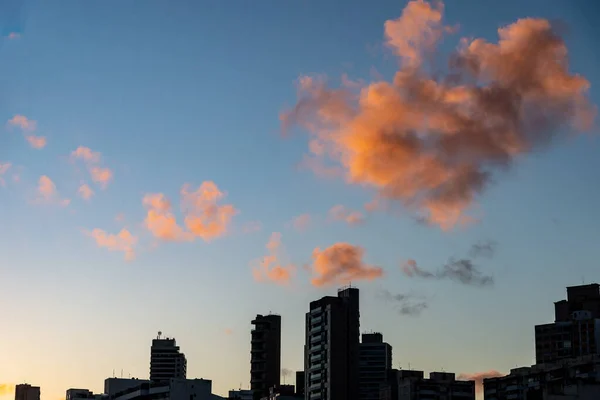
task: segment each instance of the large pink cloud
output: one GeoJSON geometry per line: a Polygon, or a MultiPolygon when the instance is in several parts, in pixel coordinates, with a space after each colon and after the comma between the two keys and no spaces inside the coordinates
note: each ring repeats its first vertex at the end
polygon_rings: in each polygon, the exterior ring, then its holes
{"type": "Polygon", "coordinates": [[[310,133],[309,149],[312,165],[342,168],[347,183],[373,189],[380,198],[400,203],[420,220],[447,229],[474,221],[470,211],[498,173],[513,165],[515,161],[547,146],[555,136],[590,130],[597,110],[588,99],[589,82],[583,77],[568,71],[567,46],[551,23],[543,19],[525,18],[498,29],[499,41],[495,44],[482,39],[463,39],[458,50],[448,58],[448,68],[435,65],[433,60],[439,60],[443,55],[436,52],[436,46],[444,35],[455,30],[443,24],[443,4],[439,1],[434,7],[428,1],[409,1],[399,19],[387,21],[384,27],[386,43],[398,59],[399,68],[391,81],[380,80],[361,86],[357,91],[351,87],[330,88],[322,78],[302,77],[298,83],[298,103],[280,116],[285,130],[297,124],[310,133]],[[445,69],[449,70],[445,75],[438,72],[445,69]]]}
{"type": "Polygon", "coordinates": [[[312,255],[313,261],[311,268],[313,275],[311,282],[314,286],[344,285],[354,281],[378,279],[383,276],[383,268],[368,264],[363,260],[364,254],[364,250],[359,246],[341,242],[343,243],[336,243],[329,247],[322,250],[319,247],[314,250],[312,255]]]}

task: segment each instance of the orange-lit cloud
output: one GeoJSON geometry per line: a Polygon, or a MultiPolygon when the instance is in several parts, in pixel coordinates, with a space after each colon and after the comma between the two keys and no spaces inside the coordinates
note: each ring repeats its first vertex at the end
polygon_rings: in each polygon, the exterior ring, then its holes
{"type": "Polygon", "coordinates": [[[12,166],[12,164],[10,163],[0,163],[0,186],[4,186],[6,183],[5,179],[3,177],[9,170],[12,166]]]}
{"type": "Polygon", "coordinates": [[[463,39],[459,48],[449,59],[449,71],[445,76],[433,75],[429,72],[443,69],[430,64],[441,55],[434,54],[437,43],[450,29],[442,24],[443,4],[439,1],[434,7],[425,1],[417,0],[408,3],[400,17],[385,23],[386,43],[398,58],[399,67],[392,81],[376,81],[356,89],[345,86],[330,89],[322,78],[301,77],[298,82],[298,103],[281,117],[284,130],[296,124],[310,133],[309,147],[311,163],[342,168],[348,183],[374,189],[381,198],[398,202],[415,214],[419,219],[446,230],[474,221],[469,213],[479,197],[491,183],[496,172],[511,166],[515,160],[547,146],[556,135],[567,135],[571,131],[588,131],[593,125],[596,109],[588,100],[589,83],[584,77],[568,72],[567,46],[548,20],[525,18],[498,30],[499,42],[491,43],[481,39],[463,39]]]}
{"type": "Polygon", "coordinates": [[[479,393],[483,392],[483,380],[488,378],[492,378],[501,377],[507,375],[495,370],[490,370],[490,371],[471,373],[462,373],[458,376],[457,380],[471,380],[475,381],[476,391],[479,393]]]}
{"type": "Polygon", "coordinates": [[[255,263],[257,265],[253,267],[253,277],[258,282],[271,282],[276,284],[285,285],[289,284],[290,280],[296,269],[295,265],[289,263],[285,263],[280,260],[284,257],[284,250],[281,241],[281,233],[273,232],[266,246],[267,250],[267,254],[255,263]]]}
{"type": "Polygon", "coordinates": [[[27,134],[26,139],[31,146],[32,147],[36,149],[41,149],[45,147],[47,143],[46,137],[33,135],[28,135],[27,134]]]}
{"type": "Polygon", "coordinates": [[[299,231],[302,231],[307,230],[311,223],[311,218],[310,214],[302,214],[298,216],[297,216],[292,219],[292,224],[293,228],[299,231]]]}
{"type": "Polygon", "coordinates": [[[186,216],[184,222],[188,230],[194,235],[206,241],[220,237],[226,234],[229,228],[232,218],[239,212],[230,204],[218,204],[227,195],[221,191],[213,181],[205,181],[196,190],[192,190],[191,186],[187,184],[182,187],[181,192],[181,198],[182,209],[186,216]]]}
{"type": "Polygon", "coordinates": [[[36,202],[42,203],[53,204],[57,204],[62,206],[66,206],[70,204],[70,199],[65,198],[61,198],[55,184],[49,177],[44,175],[39,178],[37,192],[38,196],[37,197],[36,202]]]}
{"type": "Polygon", "coordinates": [[[171,210],[171,203],[162,193],[146,194],[143,199],[143,205],[148,209],[145,221],[146,228],[157,238],[167,241],[188,241],[193,240],[193,236],[176,223],[176,218],[171,210]]]}
{"type": "Polygon", "coordinates": [[[103,167],[99,165],[101,162],[101,153],[93,151],[89,148],[84,146],[80,146],[71,153],[71,159],[79,159],[84,162],[90,174],[92,181],[99,185],[104,190],[113,179],[113,171],[109,168],[103,167]]]}
{"type": "Polygon", "coordinates": [[[329,210],[329,219],[337,221],[343,221],[351,225],[361,224],[364,220],[363,214],[357,211],[350,210],[342,205],[336,205],[329,210]]]}
{"type": "Polygon", "coordinates": [[[14,393],[15,384],[10,384],[0,383],[0,396],[14,393]]]}
{"type": "Polygon", "coordinates": [[[94,164],[99,163],[102,155],[98,152],[94,152],[89,147],[80,146],[70,154],[72,158],[81,159],[87,163],[94,164]]]}
{"type": "Polygon", "coordinates": [[[94,238],[98,246],[106,248],[110,251],[116,251],[123,252],[127,261],[132,261],[135,257],[134,245],[135,246],[138,239],[126,229],[122,229],[118,234],[109,234],[103,230],[99,229],[94,229],[87,234],[93,238],[94,238]]]}
{"type": "Polygon", "coordinates": [[[115,221],[118,222],[123,222],[125,219],[125,215],[124,213],[120,213],[115,216],[115,221]]]}
{"type": "Polygon", "coordinates": [[[26,116],[22,115],[14,115],[7,123],[11,126],[17,127],[24,131],[32,131],[36,130],[37,126],[37,122],[33,120],[27,118],[26,116]]]}
{"type": "Polygon", "coordinates": [[[364,251],[361,247],[352,245],[347,243],[336,243],[331,246],[323,250],[316,248],[313,252],[312,257],[313,259],[312,270],[314,277],[310,282],[315,286],[344,285],[352,281],[365,280],[372,280],[382,277],[383,273],[383,269],[377,266],[367,264],[363,261],[364,251]]]}
{"type": "Polygon", "coordinates": [[[94,191],[86,184],[83,184],[79,187],[78,192],[79,196],[86,200],[88,200],[94,195],[94,191]]]}

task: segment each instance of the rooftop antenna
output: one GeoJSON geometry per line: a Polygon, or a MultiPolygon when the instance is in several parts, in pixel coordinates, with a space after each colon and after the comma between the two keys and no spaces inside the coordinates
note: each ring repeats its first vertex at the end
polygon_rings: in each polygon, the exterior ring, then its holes
{"type": "Polygon", "coordinates": [[[409,361],[408,366],[408,370],[410,371],[411,370],[411,366],[409,361]]]}
{"type": "Polygon", "coordinates": [[[162,331],[158,331],[158,334],[157,339],[160,339],[162,334],[162,331]]]}
{"type": "Polygon", "coordinates": [[[121,369],[121,378],[123,378],[123,369],[121,369]]]}

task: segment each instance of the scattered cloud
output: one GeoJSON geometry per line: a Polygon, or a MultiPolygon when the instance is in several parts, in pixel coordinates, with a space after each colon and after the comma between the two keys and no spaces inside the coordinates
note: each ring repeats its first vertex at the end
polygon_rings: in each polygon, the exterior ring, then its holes
{"type": "Polygon", "coordinates": [[[305,213],[307,214],[302,214],[293,218],[292,220],[292,224],[293,228],[299,231],[304,231],[308,229],[311,224],[312,219],[310,215],[310,214],[305,213]]]}
{"type": "Polygon", "coordinates": [[[351,210],[342,205],[336,205],[329,210],[329,219],[337,221],[344,221],[350,225],[355,225],[360,224],[364,222],[364,216],[361,212],[351,210]]]}
{"type": "Polygon", "coordinates": [[[393,294],[387,290],[384,290],[382,293],[385,300],[388,301],[392,301],[396,303],[398,310],[399,315],[416,316],[421,314],[424,310],[428,308],[428,303],[422,297],[408,294],[393,294]]]}
{"type": "Polygon", "coordinates": [[[476,392],[481,393],[483,392],[483,380],[490,378],[502,377],[507,375],[495,370],[490,370],[490,371],[471,373],[462,373],[456,378],[459,380],[474,380],[476,387],[476,392]]]}
{"type": "Polygon", "coordinates": [[[31,146],[32,147],[36,149],[41,149],[45,147],[47,143],[46,137],[33,135],[28,135],[27,134],[26,139],[31,146]]]}
{"type": "Polygon", "coordinates": [[[134,247],[139,240],[126,229],[122,229],[118,234],[110,234],[100,229],[93,229],[92,231],[87,233],[90,237],[94,238],[98,246],[106,248],[110,251],[117,251],[125,253],[125,260],[132,261],[135,257],[134,247]]]}
{"type": "Polygon", "coordinates": [[[41,203],[62,205],[60,206],[66,206],[70,204],[70,199],[65,198],[61,198],[61,197],[54,183],[49,177],[44,175],[39,178],[37,190],[37,195],[36,202],[41,203]]]}
{"type": "Polygon", "coordinates": [[[224,334],[228,336],[232,335],[233,334],[233,330],[229,328],[227,328],[224,330],[224,334]]]}
{"type": "Polygon", "coordinates": [[[82,184],[79,188],[78,191],[78,195],[83,198],[83,199],[88,200],[94,195],[94,191],[86,184],[82,184]]]}
{"type": "Polygon", "coordinates": [[[210,181],[205,181],[194,191],[189,184],[185,184],[180,191],[181,196],[182,210],[186,214],[184,222],[187,228],[191,233],[207,242],[224,235],[228,232],[232,218],[239,212],[230,204],[218,204],[227,195],[222,192],[214,182],[210,181]]]}
{"type": "Polygon", "coordinates": [[[172,213],[171,204],[164,194],[160,193],[152,193],[144,196],[143,201],[143,205],[148,209],[145,221],[146,227],[156,238],[167,241],[189,241],[193,240],[193,235],[185,231],[182,227],[177,224],[175,215],[172,213]]]}
{"type": "Polygon", "coordinates": [[[27,132],[35,131],[37,127],[37,122],[33,120],[29,119],[23,115],[16,115],[7,121],[9,126],[17,127],[24,131],[29,131],[27,132]]]}
{"type": "Polygon", "coordinates": [[[1,163],[0,161],[0,186],[5,186],[6,182],[3,176],[9,171],[12,166],[12,164],[7,162],[8,163],[1,163]]]}
{"type": "Polygon", "coordinates": [[[15,40],[21,38],[21,34],[16,32],[10,32],[7,36],[8,39],[11,40],[15,40]]]}
{"type": "Polygon", "coordinates": [[[270,282],[281,285],[285,285],[289,284],[292,276],[295,272],[296,268],[294,264],[281,261],[286,257],[285,250],[282,245],[281,238],[281,233],[277,232],[273,232],[266,246],[267,254],[260,259],[252,263],[256,266],[253,267],[253,276],[256,282],[270,282]]]}
{"type": "Polygon", "coordinates": [[[0,383],[0,396],[14,393],[15,384],[10,384],[0,383]]]}
{"type": "Polygon", "coordinates": [[[475,258],[484,257],[488,258],[492,258],[495,252],[498,243],[491,241],[481,241],[474,244],[471,248],[469,252],[470,257],[475,258]]]}
{"type": "Polygon", "coordinates": [[[316,248],[312,253],[313,263],[311,267],[314,277],[310,282],[315,286],[328,286],[336,284],[347,284],[352,281],[365,280],[371,280],[379,278],[383,275],[383,269],[379,267],[366,264],[363,260],[364,251],[361,247],[352,245],[347,243],[336,243],[331,246],[323,250],[316,248]]]}
{"type": "Polygon", "coordinates": [[[469,212],[497,174],[512,166],[515,160],[544,148],[558,135],[564,136],[573,131],[587,131],[593,128],[596,110],[588,98],[589,82],[585,77],[568,72],[568,49],[553,24],[544,19],[524,18],[498,30],[499,40],[496,44],[482,39],[462,39],[458,50],[448,58],[449,67],[446,75],[432,74],[446,68],[433,64],[440,56],[435,54],[437,44],[446,33],[457,31],[443,24],[443,2],[409,1],[399,18],[385,22],[385,42],[399,60],[399,66],[393,80],[329,88],[323,78],[301,77],[298,81],[298,103],[281,115],[283,130],[298,125],[310,133],[309,150],[311,163],[341,168],[348,183],[374,189],[379,196],[399,203],[426,222],[446,230],[473,220],[469,212]]]}
{"type": "Polygon", "coordinates": [[[76,160],[82,160],[86,166],[93,182],[97,184],[104,190],[112,180],[114,176],[113,171],[109,168],[101,166],[101,160],[102,158],[101,153],[93,151],[89,148],[84,146],[79,146],[77,149],[71,152],[71,159],[76,160]]]}
{"type": "Polygon", "coordinates": [[[121,223],[125,221],[125,215],[124,213],[120,213],[115,216],[115,221],[121,223]]]}
{"type": "Polygon", "coordinates": [[[258,232],[262,230],[262,223],[259,221],[249,221],[242,226],[242,232],[245,233],[251,233],[258,232]]]}

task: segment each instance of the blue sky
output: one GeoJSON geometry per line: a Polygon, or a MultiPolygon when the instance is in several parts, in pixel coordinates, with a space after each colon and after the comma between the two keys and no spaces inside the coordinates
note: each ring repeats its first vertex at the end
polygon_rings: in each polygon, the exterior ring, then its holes
{"type": "MultiPolygon", "coordinates": [[[[324,179],[296,167],[308,150],[306,134],[281,138],[279,114],[296,102],[295,80],[301,75],[324,74],[337,86],[341,75],[371,81],[374,69],[388,81],[397,68],[397,61],[383,44],[383,22],[400,16],[405,2],[379,0],[376,7],[363,1],[233,2],[204,1],[49,2],[8,0],[0,4],[0,121],[0,162],[13,164],[0,193],[0,300],[5,315],[0,350],[0,376],[4,383],[28,382],[41,385],[43,399],[57,400],[69,387],[86,387],[98,392],[113,369],[142,378],[148,375],[150,341],[158,330],[175,337],[188,357],[188,376],[212,379],[215,393],[249,385],[249,322],[258,313],[279,312],[283,317],[283,368],[302,369],[303,322],[309,301],[335,292],[336,287],[311,287],[309,274],[300,266],[310,263],[313,250],[345,242],[365,248],[365,262],[385,269],[382,279],[354,283],[361,289],[361,330],[381,332],[394,349],[394,366],[461,372],[502,371],[534,362],[533,325],[553,320],[553,301],[563,298],[565,286],[600,280],[595,249],[599,233],[598,144],[594,135],[571,135],[547,149],[518,158],[511,169],[495,174],[494,183],[477,199],[482,221],[447,232],[415,222],[410,212],[400,207],[398,215],[371,213],[359,227],[327,221],[327,211],[337,203],[362,212],[374,191],[336,179],[324,179]],[[196,189],[203,181],[213,181],[226,195],[222,202],[237,208],[225,235],[209,242],[157,242],[143,225],[146,212],[141,200],[147,193],[163,193],[171,200],[179,224],[184,220],[178,206],[180,186],[188,182],[196,189]],[[423,268],[435,269],[450,257],[465,254],[473,243],[488,240],[498,243],[494,257],[482,263],[482,270],[496,279],[492,287],[469,287],[452,281],[408,279],[398,267],[404,259],[416,259],[423,268]],[[288,259],[299,267],[289,286],[254,281],[250,262],[263,257],[271,232],[281,232],[288,259]],[[86,232],[96,228],[115,234],[125,227],[138,238],[135,261],[125,262],[122,253],[100,248],[86,232]],[[115,176],[105,190],[91,182],[83,162],[74,162],[69,154],[81,145],[102,154],[101,166],[110,168],[115,176]],[[418,316],[402,316],[380,295],[382,290],[424,296],[430,306],[418,316]],[[68,206],[33,204],[38,178],[50,176],[61,196],[72,199],[68,206]],[[23,138],[18,127],[3,124],[19,114],[37,122],[35,134],[48,138],[46,147],[34,150],[23,138]],[[313,222],[304,232],[292,228],[292,218],[309,213],[313,222]],[[84,181],[96,193],[88,202],[75,195],[84,181]],[[244,233],[245,225],[260,220],[261,231],[244,233]]],[[[447,37],[442,46],[451,49],[459,37],[481,37],[496,43],[498,28],[528,16],[564,21],[571,70],[589,79],[591,102],[598,104],[599,56],[594,44],[599,31],[590,18],[600,10],[594,1],[527,1],[446,3],[445,21],[460,25],[459,35],[447,37]]]]}

